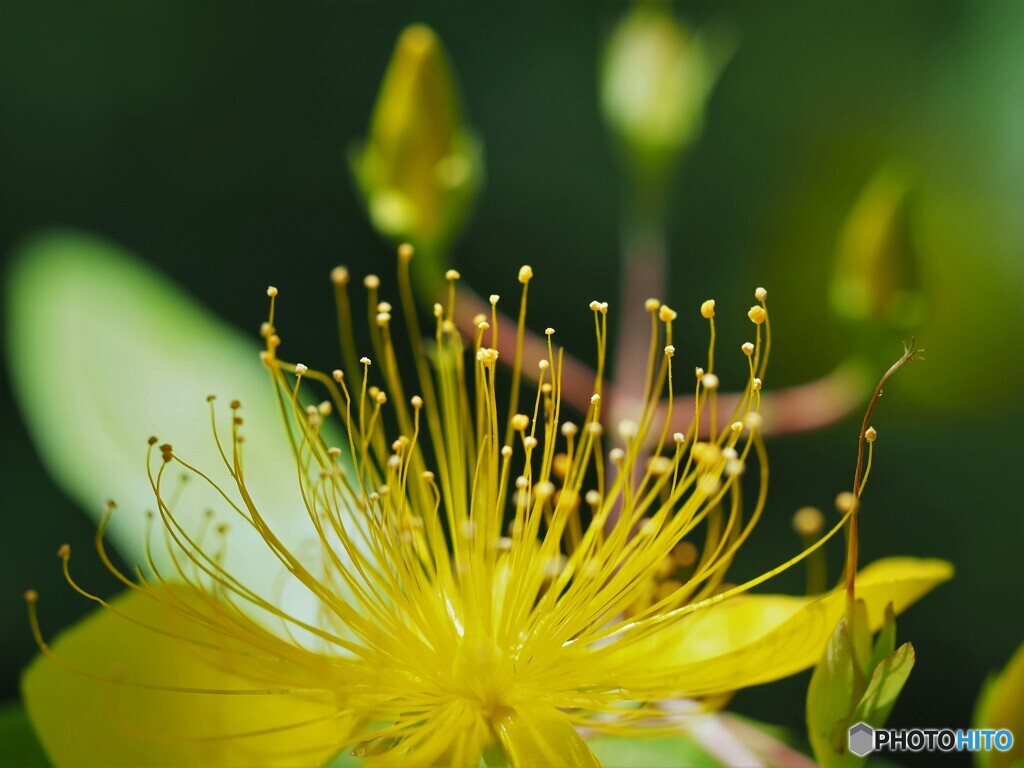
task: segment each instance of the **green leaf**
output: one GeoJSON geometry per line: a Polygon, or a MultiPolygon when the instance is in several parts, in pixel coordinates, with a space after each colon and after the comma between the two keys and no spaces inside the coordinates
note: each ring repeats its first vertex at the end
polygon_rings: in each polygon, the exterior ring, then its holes
{"type": "Polygon", "coordinates": [[[721,764],[702,749],[689,736],[681,735],[656,739],[634,739],[601,735],[589,738],[587,743],[604,768],[633,768],[638,765],[647,768],[677,768],[681,766],[691,766],[703,768],[718,768],[721,764]]]}
{"type": "Polygon", "coordinates": [[[21,704],[8,704],[0,710],[0,755],[3,755],[5,765],[16,766],[23,768],[48,768],[50,764],[34,731],[27,715],[21,704]]]}
{"type": "Polygon", "coordinates": [[[808,689],[806,708],[808,736],[816,758],[826,768],[847,764],[852,756],[847,751],[846,737],[852,705],[855,680],[853,648],[847,626],[847,618],[838,623],[821,660],[815,668],[808,689]]]}
{"type": "MultiPolygon", "coordinates": [[[[254,500],[279,537],[295,550],[309,552],[310,524],[297,487],[292,456],[268,373],[259,360],[255,332],[250,338],[226,326],[161,276],[110,243],[85,234],[59,230],[33,237],[16,250],[7,281],[8,361],[15,395],[37,450],[56,482],[98,520],[108,497],[118,502],[109,530],[113,543],[130,564],[145,562],[144,544],[147,521],[143,512],[156,506],[146,473],[147,438],[152,434],[173,444],[177,455],[210,475],[228,489],[234,487],[214,443],[206,395],[217,394],[221,428],[231,423],[227,401],[241,399],[244,419],[246,476],[254,500]]],[[[232,523],[228,570],[262,595],[279,594],[281,566],[256,533],[238,519],[219,496],[201,480],[190,481],[174,511],[185,530],[198,530],[207,507],[215,511],[217,520],[232,523]]],[[[315,610],[312,599],[290,594],[292,613],[315,610]]],[[[161,538],[153,551],[158,565],[168,562],[161,538]]],[[[280,312],[288,312],[289,296],[280,297],[280,312]]],[[[253,295],[253,307],[259,307],[267,298],[253,295]]],[[[178,481],[176,472],[167,479],[169,486],[178,481]]]]}
{"type": "Polygon", "coordinates": [[[865,722],[875,727],[880,727],[884,725],[914,666],[915,656],[913,646],[908,642],[882,660],[875,669],[864,695],[859,704],[851,722],[865,722]]]}

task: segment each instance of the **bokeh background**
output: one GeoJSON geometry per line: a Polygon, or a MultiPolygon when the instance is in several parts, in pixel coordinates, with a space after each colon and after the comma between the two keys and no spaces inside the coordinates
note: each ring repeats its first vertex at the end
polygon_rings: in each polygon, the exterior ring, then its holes
{"type": "MultiPolygon", "coordinates": [[[[596,76],[603,42],[626,6],[607,2],[500,4],[347,2],[11,0],[0,5],[0,247],[5,261],[21,239],[44,227],[69,226],[101,235],[140,255],[232,324],[255,334],[264,311],[263,288],[272,281],[288,296],[288,342],[294,356],[330,368],[337,352],[328,272],[336,264],[392,276],[393,254],[368,225],[345,159],[349,143],[365,134],[379,82],[399,30],[423,20],[438,29],[458,72],[467,118],[485,145],[486,181],[474,215],[452,254],[465,279],[480,291],[512,294],[519,264],[529,261],[539,277],[530,289],[535,327],[557,322],[562,339],[587,357],[592,346],[586,302],[617,297],[623,174],[601,117],[596,76]]],[[[1003,666],[1024,636],[1021,497],[1024,287],[1024,2],[679,3],[675,12],[696,25],[711,22],[732,30],[738,47],[710,98],[704,131],[680,167],[668,206],[672,272],[664,297],[682,309],[682,333],[703,333],[696,307],[708,295],[718,298],[721,337],[730,345],[744,340],[752,288],[769,287],[774,319],[772,386],[800,383],[824,374],[858,344],[856,330],[834,316],[827,297],[839,233],[855,200],[880,166],[897,161],[913,171],[904,233],[928,309],[916,330],[929,359],[902,372],[885,393],[875,420],[880,437],[862,525],[864,560],[897,553],[949,558],[958,575],[899,620],[899,632],[917,647],[918,664],[890,721],[894,725],[966,727],[985,676],[1003,666]]],[[[3,532],[0,552],[0,702],[17,699],[19,672],[33,655],[21,594],[29,586],[47,591],[50,614],[71,623],[90,607],[65,590],[54,551],[62,541],[86,547],[94,530],[89,518],[50,482],[19,417],[5,372],[2,397],[3,532]]],[[[830,506],[852,478],[859,418],[852,417],[817,433],[773,439],[770,511],[737,567],[737,577],[752,573],[796,550],[789,517],[801,505],[830,506]]],[[[801,732],[806,675],[738,694],[733,709],[801,732]]],[[[902,351],[898,332],[878,332],[879,372],[902,351]]],[[[76,562],[82,579],[115,590],[89,557],[76,562]]],[[[779,590],[800,591],[804,574],[795,571],[778,580],[779,590]]],[[[907,756],[907,764],[937,765],[937,756],[907,756]]],[[[114,377],[120,360],[97,360],[114,377]]]]}

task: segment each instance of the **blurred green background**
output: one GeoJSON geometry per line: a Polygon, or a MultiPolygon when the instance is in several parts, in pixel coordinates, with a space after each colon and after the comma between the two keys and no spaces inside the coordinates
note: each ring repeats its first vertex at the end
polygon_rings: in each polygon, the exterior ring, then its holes
{"type": "MultiPolygon", "coordinates": [[[[273,281],[290,300],[282,323],[292,357],[330,368],[337,352],[328,270],[338,263],[390,279],[393,254],[368,225],[347,167],[346,147],[365,133],[377,89],[396,36],[411,21],[427,21],[441,34],[459,76],[467,119],[484,143],[487,179],[474,215],[453,253],[464,278],[481,293],[512,294],[519,264],[532,263],[531,314],[535,328],[557,323],[561,339],[586,358],[593,347],[586,302],[617,299],[620,221],[625,183],[598,107],[597,73],[602,45],[625,5],[605,2],[503,4],[334,2],[9,0],[0,6],[0,245],[5,261],[20,239],[41,228],[70,225],[112,239],[166,273],[229,322],[255,334],[265,311],[263,288],[273,281]]],[[[889,553],[944,557],[956,564],[958,575],[899,620],[900,636],[917,647],[918,665],[890,721],[894,725],[966,727],[983,678],[1003,665],[1024,636],[1021,493],[1013,483],[1022,462],[1024,283],[1024,2],[754,2],[678,4],[676,13],[696,24],[711,22],[730,28],[739,44],[710,99],[704,131],[682,164],[669,203],[672,277],[663,297],[679,309],[682,337],[698,338],[683,361],[698,361],[704,331],[696,307],[710,295],[718,300],[720,336],[729,348],[747,338],[745,311],[755,284],[770,288],[775,336],[770,386],[800,383],[828,372],[859,340],[830,310],[827,296],[839,231],[856,198],[881,165],[898,160],[914,173],[905,232],[929,311],[916,331],[929,359],[906,369],[889,387],[874,420],[881,433],[862,523],[863,562],[889,553]]],[[[88,544],[93,524],[47,478],[14,407],[5,373],[2,412],[4,534],[0,540],[0,701],[17,697],[19,672],[34,653],[21,595],[28,586],[47,591],[49,615],[71,622],[90,607],[64,587],[54,552],[59,543],[88,544]]],[[[772,478],[769,513],[737,565],[736,578],[753,574],[796,550],[790,514],[807,503],[827,509],[851,481],[859,420],[851,418],[820,433],[771,440],[772,478]]],[[[733,709],[802,732],[804,676],[738,694],[733,709]]],[[[898,332],[879,334],[879,372],[901,352],[898,332]]],[[[83,581],[113,587],[89,556],[76,562],[83,581]]],[[[804,575],[796,570],[777,581],[779,590],[800,591],[804,575]]],[[[937,765],[937,756],[918,755],[906,763],[937,765]]],[[[95,360],[115,377],[121,360],[95,360]]]]}

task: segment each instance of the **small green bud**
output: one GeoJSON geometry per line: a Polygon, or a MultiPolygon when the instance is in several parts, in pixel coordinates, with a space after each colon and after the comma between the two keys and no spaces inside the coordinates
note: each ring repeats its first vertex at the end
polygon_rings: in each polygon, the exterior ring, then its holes
{"type": "Polygon", "coordinates": [[[445,248],[461,228],[483,173],[480,148],[463,124],[455,79],[437,33],[425,25],[412,25],[401,33],[384,77],[365,143],[351,153],[351,165],[374,227],[384,236],[396,242],[408,241],[421,248],[434,251],[445,248]]]}
{"type": "Polygon", "coordinates": [[[835,271],[830,290],[832,306],[838,315],[853,322],[874,324],[902,330],[920,324],[924,311],[924,301],[917,288],[916,255],[909,228],[907,202],[910,185],[906,173],[888,166],[877,172],[867,185],[849,213],[841,231],[837,246],[835,271]]]}
{"type": "Polygon", "coordinates": [[[605,48],[600,87],[602,106],[606,120],[616,138],[620,141],[630,163],[642,177],[659,181],[671,167],[684,149],[694,141],[701,131],[707,98],[732,47],[710,44],[705,37],[694,34],[673,17],[666,4],[638,4],[616,26],[605,48]]]}

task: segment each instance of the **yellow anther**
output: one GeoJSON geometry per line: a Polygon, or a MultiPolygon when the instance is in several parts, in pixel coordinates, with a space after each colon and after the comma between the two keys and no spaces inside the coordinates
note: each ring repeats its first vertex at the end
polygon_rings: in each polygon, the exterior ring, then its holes
{"type": "Polygon", "coordinates": [[[555,329],[551,327],[547,327],[544,332],[546,336],[551,336],[555,333],[555,329]]]}
{"type": "Polygon", "coordinates": [[[518,275],[518,279],[520,283],[525,284],[529,282],[529,281],[534,275],[532,268],[528,265],[523,265],[520,269],[518,275]]]}
{"type": "Polygon", "coordinates": [[[763,418],[759,412],[751,412],[747,414],[745,421],[747,428],[753,431],[760,429],[763,423],[763,418]]]}
{"type": "Polygon", "coordinates": [[[343,266],[338,266],[333,268],[330,275],[332,283],[337,286],[344,286],[349,282],[350,276],[348,269],[343,266]]]}
{"type": "Polygon", "coordinates": [[[674,345],[667,345],[664,349],[665,355],[668,357],[672,357],[675,353],[675,349],[674,345]]]}
{"type": "Polygon", "coordinates": [[[705,389],[712,390],[717,389],[719,382],[717,375],[710,373],[706,373],[701,378],[701,382],[705,389]]]}
{"type": "Polygon", "coordinates": [[[839,512],[844,514],[852,509],[856,500],[854,494],[848,490],[840,493],[836,496],[835,503],[836,508],[839,512]]]}
{"type": "Polygon", "coordinates": [[[752,389],[755,391],[760,391],[762,387],[762,382],[760,378],[755,377],[752,381],[752,389]]]}
{"type": "Polygon", "coordinates": [[[810,538],[819,536],[824,529],[825,519],[823,513],[817,507],[807,506],[799,509],[794,515],[792,522],[794,530],[803,538],[810,538]]]}
{"type": "Polygon", "coordinates": [[[342,370],[338,369],[332,370],[332,377],[335,381],[340,383],[344,378],[344,374],[342,370]]]}
{"type": "Polygon", "coordinates": [[[525,448],[529,450],[532,450],[537,447],[538,441],[535,437],[531,436],[527,436],[523,441],[525,448]]]}
{"type": "Polygon", "coordinates": [[[267,296],[272,298],[278,296],[278,289],[274,286],[267,286],[266,292],[267,296]]]}
{"type": "Polygon", "coordinates": [[[370,358],[364,356],[359,359],[359,361],[362,365],[367,366],[371,365],[372,360],[371,362],[370,358]]]}
{"type": "Polygon", "coordinates": [[[563,436],[568,437],[575,436],[578,432],[578,427],[575,423],[571,422],[564,422],[561,427],[561,432],[563,436]]]}
{"type": "Polygon", "coordinates": [[[331,446],[333,447],[328,448],[328,455],[334,458],[338,458],[341,454],[341,449],[337,447],[331,446]]]}
{"type": "Polygon", "coordinates": [[[662,456],[655,456],[650,459],[649,464],[649,470],[653,476],[658,477],[668,474],[672,468],[672,462],[669,458],[662,456]]]}
{"type": "Polygon", "coordinates": [[[590,309],[595,312],[599,311],[601,306],[599,302],[593,299],[589,304],[590,309]]]}
{"type": "Polygon", "coordinates": [[[538,368],[542,371],[549,369],[549,361],[546,359],[541,359],[538,363],[538,368]]]}
{"type": "Polygon", "coordinates": [[[614,448],[608,454],[610,461],[617,465],[622,463],[624,460],[626,455],[624,451],[620,448],[614,448]]]}
{"type": "Polygon", "coordinates": [[[368,274],[370,275],[365,276],[363,281],[364,285],[367,289],[376,290],[380,285],[380,280],[378,276],[373,274],[368,274]]]}
{"type": "Polygon", "coordinates": [[[500,299],[499,295],[495,294],[491,294],[489,297],[489,303],[493,306],[497,305],[500,299]]]}
{"type": "Polygon", "coordinates": [[[712,319],[715,315],[715,299],[708,299],[702,303],[700,310],[701,316],[706,319],[712,319]]]}
{"type": "Polygon", "coordinates": [[[676,444],[680,445],[685,442],[685,435],[681,432],[675,432],[673,435],[673,439],[676,444]]]}
{"type": "Polygon", "coordinates": [[[501,456],[506,459],[512,456],[513,450],[511,446],[506,445],[501,448],[501,456]]]}
{"type": "Polygon", "coordinates": [[[591,398],[591,404],[597,405],[601,400],[601,398],[600,394],[593,394],[591,398]]]}
{"type": "Polygon", "coordinates": [[[868,428],[865,432],[865,439],[870,443],[875,441],[877,437],[877,431],[873,426],[868,428]]]}
{"type": "Polygon", "coordinates": [[[413,257],[415,252],[413,246],[408,243],[402,243],[398,248],[398,256],[401,261],[406,262],[410,261],[413,257]]]}
{"type": "Polygon", "coordinates": [[[636,437],[638,432],[638,427],[635,421],[624,419],[618,423],[618,430],[621,437],[627,441],[636,437]]]}
{"type": "Polygon", "coordinates": [[[448,269],[445,274],[445,279],[449,281],[454,281],[460,279],[461,275],[457,270],[453,269],[448,269]]]}
{"type": "Polygon", "coordinates": [[[520,432],[524,431],[528,428],[530,421],[530,417],[519,412],[511,417],[510,422],[512,429],[520,432]]]}
{"type": "Polygon", "coordinates": [[[741,347],[743,354],[749,357],[753,355],[755,348],[753,343],[749,342],[745,342],[741,347]]]}
{"type": "Polygon", "coordinates": [[[65,543],[66,544],[61,545],[57,552],[57,556],[60,558],[65,559],[70,557],[71,551],[70,545],[65,543]]]}
{"type": "Polygon", "coordinates": [[[416,395],[411,398],[410,402],[413,408],[417,410],[421,409],[425,403],[420,395],[416,395]]]}
{"type": "Polygon", "coordinates": [[[376,321],[378,326],[383,327],[387,326],[391,319],[390,313],[386,312],[379,312],[376,316],[376,321]]]}
{"type": "Polygon", "coordinates": [[[294,370],[296,376],[301,376],[308,372],[308,367],[301,363],[297,363],[294,370]]]}
{"type": "Polygon", "coordinates": [[[677,313],[667,305],[661,305],[658,311],[659,313],[659,319],[664,322],[670,322],[676,319],[677,313]]]}
{"type": "Polygon", "coordinates": [[[747,313],[748,317],[754,324],[759,325],[763,323],[766,320],[767,314],[766,310],[761,305],[755,305],[750,308],[747,313]]]}
{"type": "Polygon", "coordinates": [[[660,300],[653,298],[648,298],[645,302],[644,308],[648,312],[655,312],[660,308],[661,304],[660,300]]]}
{"type": "Polygon", "coordinates": [[[766,300],[767,294],[766,288],[761,287],[757,287],[755,291],[755,297],[758,301],[762,302],[766,300]]]}

